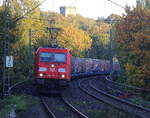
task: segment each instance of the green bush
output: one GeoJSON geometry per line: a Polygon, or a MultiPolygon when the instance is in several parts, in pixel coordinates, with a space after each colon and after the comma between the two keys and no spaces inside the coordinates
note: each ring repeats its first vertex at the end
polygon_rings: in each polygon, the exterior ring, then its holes
{"type": "Polygon", "coordinates": [[[12,108],[14,108],[16,112],[16,113],[20,113],[26,111],[31,105],[36,103],[34,100],[33,102],[31,97],[22,95],[23,96],[11,96],[6,98],[2,100],[0,100],[0,118],[3,118],[4,117],[11,112],[12,108]]]}

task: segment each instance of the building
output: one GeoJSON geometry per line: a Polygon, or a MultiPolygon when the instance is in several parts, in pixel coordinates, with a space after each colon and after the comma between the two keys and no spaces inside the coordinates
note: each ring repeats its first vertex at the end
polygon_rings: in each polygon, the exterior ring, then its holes
{"type": "Polygon", "coordinates": [[[69,15],[77,16],[76,15],[76,7],[69,7],[64,6],[60,7],[60,13],[63,15],[67,17],[69,15]]]}

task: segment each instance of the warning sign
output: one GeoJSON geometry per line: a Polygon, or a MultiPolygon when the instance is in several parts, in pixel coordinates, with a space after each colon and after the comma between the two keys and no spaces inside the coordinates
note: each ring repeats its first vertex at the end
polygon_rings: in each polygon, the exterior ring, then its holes
{"type": "Polygon", "coordinates": [[[13,56],[6,56],[6,67],[13,67],[13,56]]]}

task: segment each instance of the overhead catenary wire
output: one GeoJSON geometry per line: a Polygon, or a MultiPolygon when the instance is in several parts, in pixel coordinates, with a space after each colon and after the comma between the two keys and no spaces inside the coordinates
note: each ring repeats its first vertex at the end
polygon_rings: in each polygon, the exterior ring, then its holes
{"type": "Polygon", "coordinates": [[[34,7],[21,16],[16,18],[17,19],[13,20],[13,23],[18,21],[22,19],[26,16],[31,13],[37,8],[43,4],[46,0],[44,0],[38,4],[34,7]]]}
{"type": "Polygon", "coordinates": [[[72,6],[79,0],[75,0],[69,5],[72,6]]]}
{"type": "MultiPolygon", "coordinates": [[[[49,21],[50,22],[54,21],[52,19],[48,19],[48,18],[36,18],[36,17],[33,17],[29,19],[34,19],[34,20],[44,20],[44,21],[49,21]]],[[[104,19],[104,20],[101,20],[105,22],[110,22],[113,21],[113,22],[119,22],[119,21],[122,21],[123,19],[114,19],[112,20],[112,19],[104,19]]],[[[142,20],[142,21],[149,22],[149,19],[144,19],[138,15],[135,15],[140,17],[140,19],[132,19],[132,21],[141,21],[142,20]]],[[[28,18],[28,17],[24,17],[24,18],[28,18]]],[[[124,16],[123,18],[125,18],[124,16]]],[[[125,19],[124,19],[125,20],[125,19]]]]}
{"type": "Polygon", "coordinates": [[[126,8],[115,2],[111,0],[107,0],[110,2],[124,9],[125,11],[126,8]]]}
{"type": "MultiPolygon", "coordinates": [[[[24,18],[28,18],[26,16],[32,12],[37,8],[43,4],[46,0],[43,0],[43,1],[33,8],[27,12],[23,15],[15,19],[13,22],[18,22],[16,21],[20,20],[24,18]]],[[[111,2],[116,5],[124,9],[126,8],[122,6],[117,3],[114,2],[110,0],[107,1],[111,2]]],[[[40,18],[39,20],[45,20],[50,21],[52,20],[40,18]]],[[[78,0],[75,0],[71,5],[75,4],[77,1],[78,0]]],[[[147,21],[147,19],[141,19],[143,20],[147,22],[150,22],[148,21],[150,20],[147,21]]],[[[121,21],[119,20],[113,20],[116,21],[121,21]]],[[[37,18],[33,18],[31,19],[35,19],[37,18]]],[[[106,22],[106,19],[105,20],[106,22]]],[[[107,19],[107,21],[108,21],[108,20],[107,19]]]]}

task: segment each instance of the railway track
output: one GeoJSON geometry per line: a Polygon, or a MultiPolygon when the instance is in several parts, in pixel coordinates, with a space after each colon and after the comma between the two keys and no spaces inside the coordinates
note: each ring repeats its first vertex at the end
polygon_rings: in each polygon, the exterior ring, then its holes
{"type": "Polygon", "coordinates": [[[103,101],[103,102],[108,104],[109,105],[110,105],[119,110],[121,110],[127,113],[132,115],[133,116],[143,118],[149,118],[150,116],[150,110],[137,105],[133,104],[129,102],[118,98],[110,94],[108,94],[103,86],[95,87],[94,83],[95,79],[90,80],[88,79],[84,79],[86,80],[81,80],[79,83],[79,85],[80,89],[89,95],[93,97],[98,100],[103,101]],[[86,84],[88,80],[88,85],[85,86],[85,82],[86,84]]]}
{"type": "Polygon", "coordinates": [[[113,95],[119,98],[126,99],[127,100],[128,99],[129,101],[129,97],[133,96],[132,95],[132,94],[125,90],[117,88],[118,87],[114,87],[114,85],[110,85],[105,83],[107,82],[103,82],[106,80],[101,81],[99,79],[97,83],[100,84],[98,85],[102,87],[100,88],[109,94],[113,95]]]}
{"type": "MultiPolygon", "coordinates": [[[[64,116],[59,115],[57,115],[61,113],[56,113],[56,111],[52,109],[51,105],[49,104],[54,103],[55,103],[56,99],[62,102],[59,103],[62,104],[63,107],[64,105],[63,109],[67,109],[65,110],[69,112],[66,113],[65,111],[65,114],[64,115],[68,117],[72,116],[72,118],[89,118],[81,112],[68,102],[66,98],[64,96],[66,95],[61,94],[60,97],[56,98],[57,97],[45,97],[39,96],[40,99],[43,106],[44,106],[45,110],[47,113],[48,117],[53,118],[59,118],[64,116]],[[53,99],[53,101],[49,101],[49,99],[53,99]]],[[[10,87],[9,92],[14,92],[15,90],[15,92],[19,90],[17,88],[21,86],[23,85],[21,84],[24,84],[29,81],[29,79],[21,82],[19,82],[10,87]]],[[[56,106],[58,106],[57,104],[56,106]]]]}
{"type": "Polygon", "coordinates": [[[112,93],[116,93],[117,96],[117,93],[119,98],[123,98],[124,100],[124,98],[129,100],[129,101],[134,103],[134,100],[135,98],[140,100],[138,102],[137,104],[142,106],[146,108],[150,108],[150,104],[148,100],[145,99],[144,101],[143,98],[140,96],[143,96],[144,94],[144,96],[150,93],[150,89],[145,89],[136,87],[123,84],[115,82],[111,80],[106,77],[105,85],[106,85],[108,89],[108,93],[110,91],[112,93]]]}
{"type": "Polygon", "coordinates": [[[40,97],[41,102],[45,109],[47,113],[50,118],[56,118],[56,116],[51,110],[45,100],[44,97],[40,97]]]}
{"type": "Polygon", "coordinates": [[[62,95],[61,98],[65,104],[69,106],[73,111],[74,109],[74,113],[75,111],[78,115],[78,117],[83,118],[88,118],[88,116],[87,116],[77,109],[72,105],[65,99],[64,95],[62,95]]]}
{"type": "Polygon", "coordinates": [[[120,89],[122,92],[124,90],[129,93],[136,95],[141,94],[143,92],[148,92],[146,93],[150,92],[150,88],[148,91],[148,89],[144,89],[132,86],[127,85],[120,83],[115,82],[109,79],[108,78],[107,76],[106,79],[105,78],[106,82],[106,83],[108,86],[112,86],[113,88],[120,89]]]}
{"type": "Polygon", "coordinates": [[[28,80],[25,80],[21,82],[19,82],[13,85],[9,88],[9,93],[13,92],[18,86],[20,86],[25,83],[29,81],[31,79],[26,79],[28,80]]]}
{"type": "MultiPolygon", "coordinates": [[[[101,85],[96,87],[94,84],[96,82],[94,82],[95,80],[93,79],[89,81],[88,85],[81,83],[83,83],[90,79],[83,79],[85,80],[81,80],[79,84],[80,89],[89,95],[95,98],[96,99],[101,101],[105,103],[114,107],[115,108],[130,114],[131,115],[137,117],[145,118],[149,118],[150,116],[150,110],[137,105],[133,104],[128,101],[126,101],[110,94],[106,91],[105,87],[104,87],[101,85]],[[92,90],[89,90],[90,89],[92,90]]],[[[68,107],[67,110],[71,112],[70,113],[74,114],[73,118],[74,117],[84,118],[88,118],[88,117],[72,106],[62,94],[60,97],[60,98],[63,103],[65,107],[64,108],[67,106],[68,107]]],[[[53,113],[50,109],[50,105],[49,107],[48,102],[45,102],[45,98],[41,98],[41,100],[43,104],[49,115],[49,117],[56,118],[55,113],[53,113]],[[52,112],[49,112],[50,111],[52,112]]],[[[14,85],[10,87],[10,91],[12,91],[17,87],[23,84],[29,80],[27,80],[22,82],[17,83],[14,85]]]]}
{"type": "Polygon", "coordinates": [[[44,107],[47,112],[49,117],[52,118],[68,117],[77,118],[89,118],[81,112],[68,102],[67,99],[66,100],[63,94],[61,94],[60,97],[55,98],[49,97],[40,97],[42,103],[44,107]],[[52,105],[55,101],[56,104],[56,102],[58,103],[57,105],[52,105]],[[60,106],[58,109],[58,104],[59,104],[60,106]],[[57,106],[57,108],[55,108],[56,106],[57,106]]]}

